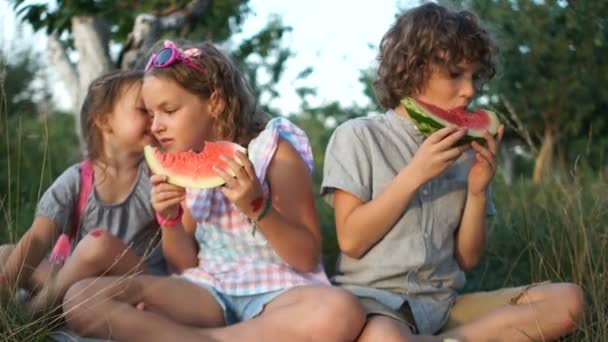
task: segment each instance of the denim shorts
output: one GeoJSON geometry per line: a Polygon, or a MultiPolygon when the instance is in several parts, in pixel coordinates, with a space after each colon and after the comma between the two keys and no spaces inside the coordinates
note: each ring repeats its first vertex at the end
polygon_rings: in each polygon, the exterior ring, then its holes
{"type": "Polygon", "coordinates": [[[211,286],[206,284],[196,283],[207,290],[211,294],[221,307],[223,311],[225,324],[228,325],[234,324],[254,318],[260,314],[267,304],[289,289],[283,289],[251,295],[239,296],[231,295],[223,293],[211,286]]]}

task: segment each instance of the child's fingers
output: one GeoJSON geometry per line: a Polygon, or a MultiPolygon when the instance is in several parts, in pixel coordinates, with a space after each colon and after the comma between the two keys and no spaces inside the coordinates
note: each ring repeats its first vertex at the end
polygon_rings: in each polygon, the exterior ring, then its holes
{"type": "Polygon", "coordinates": [[[498,132],[496,140],[497,141],[497,145],[501,145],[500,144],[504,135],[504,126],[505,125],[501,124],[498,129],[498,132]]]}
{"type": "Polygon", "coordinates": [[[155,186],[159,184],[164,183],[168,180],[168,177],[164,175],[159,175],[155,174],[150,177],[150,180],[153,186],[155,186]]]}
{"type": "Polygon", "coordinates": [[[437,143],[437,147],[440,151],[445,150],[453,146],[461,139],[465,136],[467,132],[466,129],[465,129],[460,128],[453,132],[437,143]]]}
{"type": "Polygon", "coordinates": [[[165,183],[161,183],[153,187],[152,192],[155,193],[170,192],[174,191],[178,192],[185,193],[185,188],[173,184],[165,183]]]}
{"type": "Polygon", "coordinates": [[[245,170],[245,171],[251,180],[252,178],[256,176],[255,171],[253,165],[251,161],[243,152],[239,151],[237,151],[236,155],[245,170]]]}
{"type": "Polygon", "coordinates": [[[474,141],[474,142],[471,143],[472,148],[478,153],[482,155],[489,160],[494,160],[494,155],[489,149],[489,148],[484,147],[480,144],[474,141]]]}
{"type": "Polygon", "coordinates": [[[219,157],[221,158],[220,159],[227,164],[228,168],[233,172],[234,176],[235,177],[239,179],[247,179],[249,178],[245,171],[243,166],[238,164],[236,161],[229,158],[223,155],[219,157]]]}
{"type": "Polygon", "coordinates": [[[174,191],[166,191],[158,193],[153,197],[155,197],[155,201],[160,202],[161,202],[174,198],[180,198],[182,201],[185,197],[185,193],[184,192],[174,191]]]}
{"type": "Polygon", "coordinates": [[[216,174],[217,175],[224,180],[227,186],[231,188],[234,188],[238,183],[237,179],[226,172],[219,167],[214,165],[213,170],[216,174]]]}
{"type": "Polygon", "coordinates": [[[447,150],[442,152],[440,155],[440,159],[446,161],[450,161],[458,159],[462,154],[468,150],[470,145],[468,144],[466,145],[458,146],[447,150]]]}
{"type": "Polygon", "coordinates": [[[162,201],[156,202],[154,206],[156,211],[161,212],[173,206],[178,205],[183,201],[183,198],[177,197],[169,199],[162,201]]]}
{"type": "Polygon", "coordinates": [[[493,170],[494,166],[494,163],[492,159],[489,159],[485,156],[479,153],[476,153],[475,155],[477,160],[482,163],[489,165],[487,166],[493,170]]]}
{"type": "Polygon", "coordinates": [[[436,143],[442,140],[449,135],[457,131],[459,127],[452,125],[439,129],[439,130],[432,134],[428,137],[428,140],[434,143],[436,143]]]}
{"type": "Polygon", "coordinates": [[[484,137],[486,141],[488,149],[493,155],[495,155],[497,150],[497,142],[493,136],[486,130],[485,132],[484,130],[484,137]]]}

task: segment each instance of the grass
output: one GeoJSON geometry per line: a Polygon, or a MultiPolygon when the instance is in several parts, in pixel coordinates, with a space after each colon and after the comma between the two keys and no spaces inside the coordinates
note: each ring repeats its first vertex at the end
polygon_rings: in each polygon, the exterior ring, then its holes
{"type": "MultiPolygon", "coordinates": [[[[567,181],[550,180],[540,185],[533,185],[529,180],[521,179],[514,184],[506,184],[497,180],[494,186],[494,198],[499,214],[490,221],[486,252],[479,265],[467,275],[467,284],[464,292],[498,289],[502,287],[518,286],[548,280],[554,282],[573,282],[582,286],[585,292],[588,309],[586,318],[576,333],[561,340],[572,341],[603,342],[608,341],[608,195],[608,183],[604,174],[587,173],[575,175],[567,181]]],[[[327,273],[333,272],[337,247],[331,219],[327,206],[319,201],[318,205],[324,229],[324,253],[327,273]]]]}
{"type": "MultiPolygon", "coordinates": [[[[573,175],[568,181],[550,180],[539,186],[532,185],[528,180],[522,179],[510,185],[497,181],[494,188],[495,201],[500,213],[490,222],[487,251],[480,265],[468,274],[466,291],[485,290],[546,280],[575,282],[584,288],[589,309],[586,319],[576,333],[562,341],[576,341],[603,342],[608,340],[608,195],[608,185],[604,174],[582,173],[573,175]]],[[[0,124],[0,148],[4,156],[0,161],[0,243],[13,242],[30,226],[37,200],[52,180],[77,158],[77,141],[71,130],[73,123],[68,115],[55,115],[47,123],[36,118],[8,118],[4,115],[0,124]]],[[[52,318],[33,320],[11,300],[4,298],[0,310],[0,341],[44,341],[52,323],[52,318]]],[[[328,272],[332,273],[337,251],[331,210],[319,201],[318,206],[324,237],[324,256],[328,272]]]]}

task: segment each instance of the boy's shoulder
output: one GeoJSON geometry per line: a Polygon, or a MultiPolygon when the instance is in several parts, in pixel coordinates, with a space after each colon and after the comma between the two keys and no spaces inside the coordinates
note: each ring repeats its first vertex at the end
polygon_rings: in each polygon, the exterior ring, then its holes
{"type": "Polygon", "coordinates": [[[382,129],[388,125],[390,125],[389,120],[389,116],[385,114],[371,114],[371,115],[353,118],[346,121],[341,124],[336,128],[335,132],[341,134],[347,134],[349,133],[359,135],[373,131],[377,130],[382,129]]]}

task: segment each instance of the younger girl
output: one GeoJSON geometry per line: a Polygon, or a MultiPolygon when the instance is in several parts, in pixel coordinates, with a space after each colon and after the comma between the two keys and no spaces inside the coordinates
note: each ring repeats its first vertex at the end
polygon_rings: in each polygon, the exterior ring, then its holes
{"type": "Polygon", "coordinates": [[[238,143],[248,148],[248,156],[240,154],[237,161],[225,158],[215,171],[227,182],[224,187],[208,190],[184,189],[167,183],[164,175],[152,175],[152,202],[162,226],[163,249],[167,260],[182,275],[168,278],[148,276],[139,276],[120,283],[113,278],[79,282],[68,291],[64,308],[68,324],[80,334],[126,341],[200,341],[204,338],[233,341],[353,341],[358,334],[364,318],[356,300],[345,291],[330,287],[322,269],[320,257],[321,244],[319,227],[313,203],[311,150],[305,133],[287,120],[280,118],[270,120],[256,108],[252,94],[233,62],[208,42],[197,48],[182,50],[170,42],[165,42],[165,47],[153,54],[146,69],[142,93],[145,105],[153,119],[152,131],[167,152],[203,150],[206,141],[226,140],[238,143]],[[200,329],[232,324],[244,322],[221,329],[200,329]]]}
{"type": "Polygon", "coordinates": [[[143,146],[156,142],[149,129],[150,121],[140,96],[143,74],[139,72],[113,72],[99,78],[91,83],[81,111],[81,123],[88,150],[87,162],[71,166],[56,180],[40,199],[32,226],[15,246],[2,246],[3,262],[0,287],[5,291],[21,287],[29,288],[35,294],[30,303],[35,313],[62,299],[69,286],[82,279],[103,274],[125,275],[145,270],[156,273],[164,273],[164,263],[159,245],[159,232],[154,211],[150,203],[150,185],[148,169],[143,159],[143,146]],[[59,270],[45,259],[62,231],[68,235],[76,234],[74,241],[75,247],[71,255],[59,270]],[[79,199],[86,190],[79,188],[88,182],[91,186],[78,222],[71,222],[79,199]]]}

